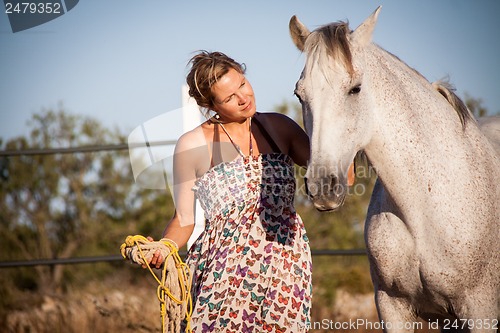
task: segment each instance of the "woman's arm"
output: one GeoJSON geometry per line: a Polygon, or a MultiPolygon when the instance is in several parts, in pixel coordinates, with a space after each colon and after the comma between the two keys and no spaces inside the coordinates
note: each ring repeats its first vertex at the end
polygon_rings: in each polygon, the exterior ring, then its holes
{"type": "Polygon", "coordinates": [[[287,135],[289,136],[290,140],[289,154],[290,156],[296,164],[303,167],[307,167],[308,162],[310,158],[310,143],[308,135],[305,132],[296,122],[290,119],[290,123],[287,127],[288,131],[287,135]]]}
{"type": "MultiPolygon", "coordinates": [[[[206,160],[206,155],[199,152],[207,152],[206,147],[200,146],[201,142],[197,139],[196,135],[193,131],[185,134],[178,139],[173,158],[173,196],[175,208],[174,214],[164,230],[161,238],[167,238],[176,243],[179,248],[183,247],[187,242],[193,231],[195,220],[195,196],[193,191],[193,187],[197,178],[197,170],[205,158],[206,160]]],[[[161,257],[159,253],[156,253],[149,264],[158,268],[162,265],[164,258],[161,257]]]]}

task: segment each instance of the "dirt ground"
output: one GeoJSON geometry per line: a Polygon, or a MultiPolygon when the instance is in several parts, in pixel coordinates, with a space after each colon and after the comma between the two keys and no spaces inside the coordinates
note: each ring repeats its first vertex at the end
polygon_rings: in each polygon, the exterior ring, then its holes
{"type": "MultiPolygon", "coordinates": [[[[132,333],[161,332],[159,305],[156,295],[156,290],[153,285],[137,286],[115,284],[112,289],[106,284],[95,282],[83,291],[76,290],[70,291],[64,296],[44,296],[38,303],[23,309],[11,311],[6,318],[6,322],[0,326],[6,328],[6,333],[107,333],[111,332],[132,333]]],[[[340,332],[344,333],[359,332],[383,332],[377,318],[372,294],[354,295],[338,290],[335,305],[331,308],[320,308],[313,305],[310,332],[340,332]]],[[[421,322],[416,331],[420,333],[437,331],[429,328],[427,323],[421,322]]],[[[25,303],[30,304],[28,298],[25,303]]]]}

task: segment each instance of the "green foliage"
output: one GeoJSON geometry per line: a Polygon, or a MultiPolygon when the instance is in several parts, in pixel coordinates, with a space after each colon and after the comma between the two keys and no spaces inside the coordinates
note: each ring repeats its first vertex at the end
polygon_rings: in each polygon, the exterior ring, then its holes
{"type": "Polygon", "coordinates": [[[277,105],[274,107],[274,111],[278,113],[284,114],[293,119],[300,125],[303,127],[302,114],[302,109],[299,103],[295,102],[290,102],[285,100],[281,104],[277,105]]]}
{"type": "MultiPolygon", "coordinates": [[[[127,151],[105,151],[107,152],[10,156],[3,165],[9,175],[0,181],[0,260],[24,260],[117,254],[120,245],[128,234],[142,232],[158,236],[173,211],[173,206],[167,191],[149,191],[138,188],[134,183],[127,151]]],[[[110,132],[94,119],[70,114],[61,107],[57,110],[44,110],[31,118],[31,135],[10,140],[1,148],[9,150],[74,147],[125,142],[125,136],[118,132],[110,132]]],[[[6,270],[0,277],[0,295],[5,294],[8,300],[7,280],[14,281],[14,287],[20,290],[34,290],[43,294],[65,289],[73,282],[81,283],[87,280],[112,273],[114,269],[109,263],[94,264],[91,271],[85,265],[73,266],[58,265],[53,267],[41,266],[6,270]]]]}
{"type": "Polygon", "coordinates": [[[488,112],[486,108],[482,105],[483,101],[480,99],[476,99],[471,97],[467,94],[465,94],[465,103],[467,107],[476,118],[483,117],[481,116],[486,116],[488,112]]]}
{"type": "Polygon", "coordinates": [[[497,113],[491,113],[491,115],[489,111],[483,104],[483,100],[480,98],[475,98],[466,93],[465,94],[465,103],[467,107],[476,118],[479,118],[484,116],[493,115],[500,115],[500,109],[495,112],[497,113]]]}

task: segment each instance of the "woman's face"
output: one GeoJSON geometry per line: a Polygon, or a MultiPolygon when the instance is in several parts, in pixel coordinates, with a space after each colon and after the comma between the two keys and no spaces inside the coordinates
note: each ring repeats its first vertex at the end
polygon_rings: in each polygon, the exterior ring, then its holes
{"type": "Polygon", "coordinates": [[[254,115],[256,111],[255,98],[253,89],[251,85],[247,80],[244,75],[233,69],[230,69],[226,74],[219,79],[217,83],[212,86],[212,92],[214,99],[214,111],[218,113],[222,122],[241,122],[254,115]]]}

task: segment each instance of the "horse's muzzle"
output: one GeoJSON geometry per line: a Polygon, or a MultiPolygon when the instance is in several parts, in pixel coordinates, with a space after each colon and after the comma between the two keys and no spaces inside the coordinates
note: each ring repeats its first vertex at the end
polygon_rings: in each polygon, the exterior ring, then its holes
{"type": "Polygon", "coordinates": [[[327,177],[314,178],[310,179],[306,178],[304,179],[305,183],[306,192],[308,196],[312,201],[316,209],[320,211],[331,211],[339,209],[344,203],[347,192],[347,185],[341,183],[337,177],[332,175],[327,177]]]}

